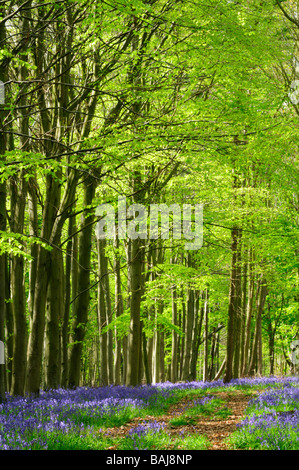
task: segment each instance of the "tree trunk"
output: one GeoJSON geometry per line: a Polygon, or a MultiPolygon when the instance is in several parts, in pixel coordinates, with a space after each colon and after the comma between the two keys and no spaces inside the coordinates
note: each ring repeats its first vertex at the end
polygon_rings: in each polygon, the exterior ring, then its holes
{"type": "MultiPolygon", "coordinates": [[[[188,287],[186,315],[185,334],[185,339],[183,365],[183,371],[182,380],[189,381],[190,379],[190,367],[192,344],[192,335],[194,320],[194,291],[192,287],[188,287]]],[[[191,266],[191,257],[189,253],[187,261],[190,268],[191,266]]]]}
{"type": "Polygon", "coordinates": [[[52,255],[51,271],[49,280],[47,296],[46,313],[47,317],[46,332],[45,364],[46,368],[45,379],[47,389],[55,389],[60,386],[61,366],[61,353],[60,342],[61,336],[60,325],[62,321],[64,313],[64,302],[65,298],[64,293],[64,278],[62,253],[58,250],[54,248],[52,255]]]}
{"type": "Polygon", "coordinates": [[[74,240],[72,236],[74,231],[75,224],[74,223],[74,218],[71,214],[68,221],[68,239],[66,247],[65,266],[64,285],[65,283],[64,293],[62,326],[61,327],[61,387],[67,387],[68,383],[68,354],[69,332],[70,309],[71,295],[71,278],[72,256],[72,246],[74,240]]]}
{"type": "Polygon", "coordinates": [[[6,264],[5,262],[6,276],[5,284],[6,292],[6,300],[7,300],[5,308],[6,322],[6,333],[7,359],[6,368],[9,372],[7,375],[7,390],[11,390],[12,375],[11,373],[12,369],[13,355],[13,333],[14,323],[13,316],[12,307],[10,299],[11,298],[10,277],[10,269],[9,256],[10,255],[6,254],[6,264]]]}
{"type": "Polygon", "coordinates": [[[239,299],[238,297],[239,291],[237,286],[239,282],[238,278],[238,254],[240,235],[240,231],[238,228],[234,227],[231,234],[232,236],[232,243],[231,247],[232,255],[231,270],[230,287],[229,306],[228,313],[227,336],[226,359],[226,367],[224,379],[224,382],[229,382],[233,377],[233,362],[234,356],[236,317],[238,313],[239,303],[239,299]]]}
{"type": "MultiPolygon", "coordinates": [[[[119,241],[118,236],[116,236],[114,244],[116,251],[114,259],[115,293],[115,313],[116,319],[120,317],[123,313],[123,301],[121,285],[120,260],[119,251],[119,241]]],[[[115,345],[114,368],[114,384],[118,385],[121,384],[121,364],[122,340],[118,336],[117,328],[115,328],[115,345]]]]}
{"type": "Polygon", "coordinates": [[[208,335],[209,319],[209,315],[208,294],[208,290],[207,288],[205,293],[204,314],[204,358],[203,377],[203,381],[206,382],[209,378],[208,368],[209,348],[209,339],[208,335]]]}
{"type": "Polygon", "coordinates": [[[194,329],[194,332],[192,344],[191,372],[191,380],[196,380],[196,373],[197,373],[196,369],[200,344],[201,340],[201,333],[204,316],[205,310],[205,291],[196,293],[196,322],[194,329]],[[204,302],[202,305],[202,301],[204,302]]]}
{"type": "Polygon", "coordinates": [[[131,289],[130,296],[130,319],[131,317],[130,325],[128,358],[127,373],[127,385],[134,386],[138,385],[140,382],[139,371],[140,373],[141,349],[141,330],[140,319],[141,297],[143,289],[143,277],[142,273],[144,264],[143,259],[143,254],[142,241],[138,238],[136,239],[129,240],[129,250],[131,250],[131,257],[130,255],[131,262],[129,266],[130,285],[131,289]]]}
{"type": "MultiPolygon", "coordinates": [[[[81,228],[79,240],[79,259],[77,295],[74,300],[73,321],[73,331],[72,346],[69,365],[69,384],[70,388],[79,386],[80,382],[81,358],[83,343],[88,316],[88,312],[90,295],[90,270],[91,248],[91,240],[93,227],[92,222],[95,216],[89,212],[89,209],[85,209],[82,216],[81,224],[81,228]]],[[[94,180],[88,179],[84,184],[84,207],[86,208],[91,205],[95,194],[95,184],[94,180]]]]}
{"type": "MultiPolygon", "coordinates": [[[[23,395],[25,390],[26,357],[27,339],[26,305],[25,296],[24,273],[24,259],[22,255],[13,255],[11,263],[11,295],[13,300],[12,304],[13,320],[13,329],[14,333],[13,340],[13,351],[12,374],[11,393],[14,395],[23,395]]],[[[11,228],[14,233],[23,234],[26,196],[26,182],[22,171],[20,177],[16,179],[11,179],[11,209],[14,217],[11,223],[11,228]]]]}
{"type": "Polygon", "coordinates": [[[98,304],[100,327],[100,349],[105,358],[106,363],[106,367],[105,367],[101,358],[101,369],[106,370],[102,377],[101,382],[108,380],[107,383],[112,384],[114,379],[114,369],[113,346],[113,331],[110,329],[104,333],[102,333],[102,329],[106,327],[112,322],[112,317],[110,291],[108,265],[108,260],[105,252],[106,246],[106,239],[98,240],[97,244],[98,250],[99,276],[99,298],[100,302],[98,304]],[[106,353],[103,351],[104,347],[106,347],[106,353]],[[101,343],[103,338],[103,344],[101,343]]]}
{"type": "Polygon", "coordinates": [[[249,352],[250,345],[251,331],[251,322],[253,309],[254,293],[254,275],[253,268],[252,249],[249,253],[248,270],[248,294],[247,298],[246,321],[245,329],[244,348],[242,376],[246,376],[248,372],[249,352]]]}
{"type": "Polygon", "coordinates": [[[238,232],[237,251],[236,255],[235,276],[235,298],[234,303],[235,305],[234,310],[235,308],[234,316],[235,314],[234,327],[234,347],[233,370],[233,377],[238,378],[240,374],[241,343],[241,337],[242,315],[242,261],[241,257],[242,253],[241,246],[241,231],[238,232]]]}
{"type": "MultiPolygon", "coordinates": [[[[178,379],[178,335],[174,328],[172,331],[172,338],[171,361],[171,375],[170,379],[172,383],[176,383],[178,379]]],[[[172,290],[172,325],[177,328],[177,295],[176,286],[174,286],[172,290]]]]}
{"type": "Polygon", "coordinates": [[[98,270],[99,274],[98,293],[98,321],[99,329],[100,351],[100,377],[99,381],[101,386],[106,386],[109,382],[109,372],[108,349],[108,336],[107,331],[103,331],[107,326],[107,310],[105,286],[105,278],[107,275],[107,268],[108,270],[107,259],[105,253],[106,240],[97,240],[98,258],[98,270]]]}
{"type": "Polygon", "coordinates": [[[265,280],[261,279],[259,282],[259,286],[258,290],[259,294],[258,298],[257,307],[256,321],[254,338],[252,350],[251,359],[249,367],[249,375],[254,375],[256,368],[259,375],[263,374],[262,373],[262,359],[261,342],[262,338],[261,335],[262,331],[261,328],[262,314],[267,294],[267,286],[265,280]]]}

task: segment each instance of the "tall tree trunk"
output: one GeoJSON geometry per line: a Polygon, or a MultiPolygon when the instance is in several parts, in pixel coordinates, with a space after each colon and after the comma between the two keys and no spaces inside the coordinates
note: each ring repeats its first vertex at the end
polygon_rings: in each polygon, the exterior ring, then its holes
{"type": "MultiPolygon", "coordinates": [[[[38,237],[39,233],[38,224],[38,219],[37,196],[36,192],[37,190],[37,182],[36,177],[30,177],[28,184],[28,202],[29,224],[29,233],[31,237],[38,237]]],[[[28,301],[27,299],[29,313],[30,329],[31,326],[33,311],[34,298],[36,282],[37,261],[38,253],[38,244],[33,243],[30,248],[30,254],[33,261],[30,265],[29,270],[29,288],[28,301]]]]}
{"type": "Polygon", "coordinates": [[[238,264],[238,255],[240,236],[240,231],[236,226],[231,231],[232,243],[231,247],[232,255],[230,285],[229,305],[228,312],[227,336],[226,359],[226,368],[224,378],[224,382],[229,382],[233,377],[233,366],[235,339],[236,315],[237,317],[239,306],[239,292],[237,287],[239,283],[238,276],[239,272],[237,262],[238,264]]]}
{"type": "Polygon", "coordinates": [[[46,313],[47,317],[46,332],[45,362],[46,370],[45,376],[46,386],[49,389],[55,389],[60,386],[61,364],[61,350],[60,346],[61,334],[60,325],[62,321],[64,312],[64,278],[62,253],[58,249],[54,248],[52,255],[51,271],[49,280],[47,296],[46,313]]]}
{"type": "Polygon", "coordinates": [[[7,357],[6,369],[10,372],[7,375],[7,390],[11,390],[12,375],[11,373],[12,369],[13,355],[13,335],[14,337],[13,331],[14,325],[12,308],[10,298],[11,300],[10,276],[10,269],[9,256],[10,255],[6,254],[6,261],[5,265],[6,271],[6,278],[5,282],[6,294],[6,304],[5,308],[6,322],[6,335],[7,357]]]}
{"type": "MultiPolygon", "coordinates": [[[[116,236],[114,244],[116,252],[114,259],[115,293],[115,315],[116,319],[120,317],[123,313],[123,301],[121,283],[120,263],[119,246],[119,240],[117,234],[116,236]]],[[[115,345],[114,368],[114,383],[117,385],[121,384],[121,362],[122,344],[122,340],[118,336],[118,332],[116,327],[115,329],[115,345]]]]}
{"type": "Polygon", "coordinates": [[[242,374],[244,376],[246,376],[248,372],[249,353],[251,333],[251,324],[253,308],[254,294],[254,276],[253,267],[252,248],[249,252],[248,271],[248,294],[247,298],[246,319],[245,331],[244,346],[244,356],[242,374]]]}
{"type": "Polygon", "coordinates": [[[249,375],[253,375],[256,369],[260,376],[262,373],[262,359],[261,342],[262,338],[261,336],[262,332],[261,328],[262,314],[267,294],[267,286],[265,280],[262,278],[259,282],[257,305],[256,319],[254,339],[253,344],[251,358],[249,368],[249,375]]]}
{"type": "Polygon", "coordinates": [[[201,338],[201,333],[204,316],[205,310],[205,300],[206,291],[201,292],[196,292],[196,301],[195,305],[196,311],[196,321],[192,343],[192,347],[191,370],[191,380],[196,380],[196,375],[197,371],[196,369],[198,357],[199,349],[201,338]]]}
{"type": "Polygon", "coordinates": [[[196,374],[197,354],[197,349],[196,349],[198,337],[199,317],[199,293],[198,291],[194,291],[194,318],[192,336],[192,342],[190,365],[190,380],[196,380],[196,374]]]}
{"type": "Polygon", "coordinates": [[[185,343],[185,332],[186,326],[185,328],[186,320],[186,303],[184,299],[184,294],[183,289],[181,294],[182,300],[182,311],[180,315],[179,321],[179,325],[184,334],[180,339],[179,346],[179,356],[180,360],[179,369],[179,380],[184,380],[183,377],[183,365],[184,361],[185,343]]]}
{"type": "Polygon", "coordinates": [[[270,375],[274,375],[274,356],[275,336],[275,328],[272,327],[270,305],[268,301],[268,318],[267,327],[268,337],[269,357],[269,369],[270,375]]]}
{"type": "Polygon", "coordinates": [[[204,314],[204,358],[203,377],[203,381],[206,382],[209,378],[208,368],[209,348],[209,337],[208,333],[209,323],[209,315],[208,290],[207,288],[205,293],[204,314]]]}
{"type": "MultiPolygon", "coordinates": [[[[105,238],[102,240],[98,240],[97,246],[98,246],[99,279],[99,300],[98,307],[100,324],[100,344],[101,353],[105,355],[105,360],[107,364],[107,383],[112,384],[114,379],[114,368],[113,345],[113,332],[110,328],[106,333],[101,332],[102,329],[110,325],[112,318],[109,275],[108,264],[108,259],[105,251],[107,243],[105,238]],[[106,353],[104,353],[104,347],[106,347],[106,353]],[[103,344],[101,342],[103,336],[103,344]]],[[[101,358],[101,369],[105,367],[101,358]]],[[[101,383],[105,379],[102,376],[101,383]]]]}
{"type": "Polygon", "coordinates": [[[244,362],[245,343],[246,325],[246,313],[247,301],[248,269],[248,261],[247,256],[249,252],[245,251],[244,264],[242,276],[242,290],[241,321],[240,330],[241,328],[240,351],[240,375],[243,376],[244,362]]]}
{"type": "Polygon", "coordinates": [[[105,286],[105,279],[107,275],[108,266],[106,257],[105,252],[106,240],[97,240],[98,258],[98,270],[99,274],[98,293],[98,322],[99,328],[100,350],[100,377],[99,381],[101,386],[108,385],[109,381],[109,372],[108,349],[108,336],[107,331],[103,331],[107,326],[107,310],[105,286]]]}
{"type": "Polygon", "coordinates": [[[188,288],[186,311],[185,335],[184,347],[183,366],[182,376],[182,380],[186,381],[190,381],[190,367],[191,357],[192,339],[192,335],[194,315],[194,292],[192,288],[188,288]]]}
{"type": "MultiPolygon", "coordinates": [[[[69,366],[69,387],[77,387],[80,383],[81,355],[88,317],[88,313],[90,294],[90,272],[91,250],[91,244],[94,215],[90,213],[90,209],[85,209],[82,216],[81,224],[81,228],[79,240],[79,262],[77,294],[74,304],[73,319],[73,343],[71,351],[69,366]]],[[[92,177],[87,179],[84,184],[84,207],[87,208],[92,204],[95,192],[95,182],[92,177]]]]}
{"type": "MultiPolygon", "coordinates": [[[[23,395],[25,390],[26,357],[27,341],[26,301],[25,300],[24,269],[24,259],[22,255],[13,255],[11,263],[11,294],[12,298],[13,326],[14,335],[13,338],[13,353],[12,374],[11,393],[14,395],[23,395]]],[[[11,179],[11,204],[14,217],[11,223],[11,230],[15,233],[23,234],[26,197],[26,182],[22,171],[20,175],[17,179],[11,179]]]]}
{"type": "Polygon", "coordinates": [[[142,360],[141,353],[141,327],[140,320],[141,298],[143,287],[143,269],[144,263],[143,256],[144,258],[143,242],[138,237],[137,239],[133,239],[128,242],[130,246],[129,249],[131,252],[130,259],[131,261],[129,266],[130,286],[131,290],[130,295],[130,323],[129,346],[127,372],[127,385],[134,386],[138,385],[140,382],[139,372],[140,374],[140,361],[142,360]]]}
{"type": "Polygon", "coordinates": [[[235,272],[235,309],[234,332],[234,346],[233,369],[233,377],[238,378],[240,374],[241,345],[241,341],[242,311],[242,261],[241,254],[242,256],[241,241],[241,231],[239,231],[238,236],[235,272]]]}
{"type": "MultiPolygon", "coordinates": [[[[170,378],[171,382],[176,383],[178,379],[178,335],[174,328],[173,327],[172,334],[172,338],[171,361],[171,376],[170,378]]],[[[177,327],[178,320],[177,317],[177,295],[176,286],[173,286],[172,293],[172,326],[177,327]]]]}
{"type": "Polygon", "coordinates": [[[74,223],[74,217],[70,214],[68,222],[68,239],[66,247],[65,266],[64,285],[63,314],[61,330],[61,387],[67,387],[68,383],[68,357],[69,329],[70,313],[71,291],[71,278],[72,256],[73,236],[75,224],[74,223]]]}
{"type": "MultiPolygon", "coordinates": [[[[183,367],[183,371],[182,380],[186,381],[190,381],[190,363],[191,359],[192,339],[192,335],[194,320],[194,290],[191,285],[189,288],[188,286],[187,297],[186,315],[185,332],[185,341],[184,348],[183,367]]],[[[188,253],[187,258],[187,262],[189,267],[193,266],[190,253],[188,253]]]]}

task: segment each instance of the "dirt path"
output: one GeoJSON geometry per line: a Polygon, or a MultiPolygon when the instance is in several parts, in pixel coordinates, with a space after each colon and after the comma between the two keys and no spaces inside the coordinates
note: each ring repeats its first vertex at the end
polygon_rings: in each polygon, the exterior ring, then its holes
{"type": "Polygon", "coordinates": [[[226,450],[227,448],[224,441],[228,436],[236,430],[236,426],[242,419],[244,415],[244,411],[251,397],[246,396],[243,392],[235,391],[233,392],[221,392],[212,394],[224,400],[227,404],[227,408],[231,410],[232,414],[227,418],[221,419],[222,418],[213,419],[213,417],[199,417],[196,427],[196,432],[206,435],[211,443],[210,450],[226,450]]]}
{"type": "MultiPolygon", "coordinates": [[[[238,390],[233,391],[213,392],[213,396],[217,397],[226,402],[225,408],[230,410],[231,414],[227,417],[212,416],[207,416],[201,415],[197,417],[195,424],[189,425],[168,427],[168,432],[174,435],[182,433],[186,435],[195,433],[206,435],[211,444],[208,450],[227,450],[228,448],[225,443],[225,439],[236,430],[236,425],[242,420],[244,413],[249,401],[252,397],[238,390]]],[[[190,405],[190,400],[185,399],[171,408],[167,414],[159,417],[154,417],[148,416],[145,418],[136,418],[120,428],[114,428],[109,431],[111,436],[125,437],[131,428],[147,421],[153,420],[167,424],[169,420],[181,413],[190,405]]]]}

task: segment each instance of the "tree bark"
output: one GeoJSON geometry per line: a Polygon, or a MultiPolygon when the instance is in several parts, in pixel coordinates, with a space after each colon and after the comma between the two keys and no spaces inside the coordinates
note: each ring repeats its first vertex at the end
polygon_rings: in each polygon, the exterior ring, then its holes
{"type": "Polygon", "coordinates": [[[249,375],[254,375],[255,370],[260,376],[262,373],[262,359],[261,342],[262,338],[261,336],[262,332],[261,327],[262,318],[262,314],[268,290],[267,288],[266,281],[262,278],[259,282],[259,286],[258,290],[259,294],[258,298],[256,319],[254,339],[252,350],[251,358],[249,368],[249,375]]]}
{"type": "Polygon", "coordinates": [[[107,275],[108,268],[107,259],[105,253],[106,240],[97,240],[98,258],[99,279],[98,288],[98,322],[99,328],[100,350],[100,377],[99,381],[101,386],[106,386],[109,382],[109,372],[108,349],[108,336],[107,331],[103,331],[107,326],[108,324],[106,296],[106,292],[105,291],[106,287],[105,283],[107,275]]]}
{"type": "Polygon", "coordinates": [[[208,298],[209,298],[208,294],[208,290],[207,288],[205,292],[204,313],[204,359],[203,376],[203,380],[204,382],[208,381],[209,377],[208,365],[209,353],[209,339],[208,335],[209,335],[208,331],[209,327],[209,309],[208,298]]]}
{"type": "Polygon", "coordinates": [[[143,258],[144,253],[142,240],[138,238],[136,239],[129,240],[129,248],[131,251],[129,270],[131,291],[130,296],[130,319],[129,346],[127,372],[127,385],[132,386],[137,386],[140,382],[140,376],[139,378],[141,355],[141,328],[140,319],[141,297],[143,289],[143,276],[142,274],[144,262],[143,258]]]}
{"type": "Polygon", "coordinates": [[[228,313],[227,336],[226,359],[226,368],[224,378],[224,382],[229,382],[233,377],[233,364],[235,349],[235,337],[236,317],[238,313],[239,305],[239,293],[238,286],[239,282],[238,277],[238,255],[240,235],[240,231],[237,227],[233,227],[231,234],[232,238],[232,243],[231,247],[232,255],[231,270],[230,285],[229,306],[228,313]]]}
{"type": "Polygon", "coordinates": [[[60,325],[62,321],[64,313],[64,302],[65,298],[64,293],[64,273],[62,253],[58,249],[54,249],[52,255],[51,271],[49,280],[47,296],[46,313],[47,317],[46,332],[45,364],[46,368],[45,379],[47,389],[55,389],[60,386],[61,366],[61,332],[60,325]]]}
{"type": "MultiPolygon", "coordinates": [[[[11,296],[13,300],[12,304],[13,320],[13,351],[12,374],[11,393],[14,395],[23,395],[25,390],[26,364],[27,336],[26,304],[25,297],[24,272],[24,259],[22,255],[13,255],[11,263],[11,296]]],[[[14,216],[11,222],[11,230],[15,233],[23,234],[26,197],[26,189],[27,185],[22,171],[18,179],[13,178],[11,181],[11,209],[14,216]]]]}
{"type": "MultiPolygon", "coordinates": [[[[171,379],[170,377],[171,382],[176,383],[178,379],[178,335],[174,328],[172,331],[172,338],[171,361],[171,379]]],[[[177,317],[177,301],[176,303],[177,297],[176,286],[173,286],[172,293],[172,323],[174,327],[177,327],[178,320],[177,317]]]]}
{"type": "MultiPolygon", "coordinates": [[[[85,209],[82,216],[81,225],[81,229],[79,239],[79,258],[78,281],[78,290],[76,298],[74,299],[73,322],[73,331],[72,346],[70,358],[69,375],[69,385],[71,388],[79,386],[80,382],[81,358],[83,343],[88,316],[88,312],[90,295],[90,272],[91,250],[91,240],[93,227],[92,224],[94,217],[93,213],[89,213],[89,209],[85,209]]],[[[84,208],[91,206],[94,197],[96,184],[92,178],[88,178],[84,185],[84,208]]]]}
{"type": "MultiPolygon", "coordinates": [[[[116,319],[120,317],[123,313],[123,301],[121,283],[120,263],[119,246],[119,241],[117,233],[114,243],[115,249],[114,266],[115,288],[115,315],[116,319]]],[[[118,336],[118,332],[116,327],[115,329],[115,344],[114,367],[114,383],[117,385],[121,384],[122,380],[121,377],[121,362],[122,344],[122,340],[118,336]]]]}

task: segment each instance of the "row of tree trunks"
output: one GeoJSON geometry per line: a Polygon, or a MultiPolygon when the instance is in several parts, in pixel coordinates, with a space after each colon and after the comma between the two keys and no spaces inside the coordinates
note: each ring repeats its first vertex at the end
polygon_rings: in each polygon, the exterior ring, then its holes
{"type": "MultiPolygon", "coordinates": [[[[78,293],[75,299],[73,299],[74,304],[72,334],[72,345],[69,364],[69,386],[74,387],[79,386],[80,382],[81,363],[83,344],[88,316],[90,293],[90,279],[92,238],[91,236],[93,229],[92,221],[94,220],[94,214],[89,209],[85,209],[82,214],[81,225],[80,229],[78,251],[79,255],[78,262],[79,266],[78,271],[78,280],[77,287],[78,293]]],[[[84,187],[84,207],[87,208],[92,204],[95,192],[95,182],[92,178],[88,178],[85,182],[84,187]]]]}
{"type": "Polygon", "coordinates": [[[232,262],[230,284],[230,290],[227,334],[226,367],[224,379],[227,382],[236,377],[258,374],[262,375],[262,316],[268,291],[267,287],[267,283],[262,275],[257,280],[254,271],[254,266],[252,250],[246,251],[241,249],[241,234],[240,230],[236,228],[232,230],[232,262]],[[245,254],[249,254],[247,260],[245,254]]]}

